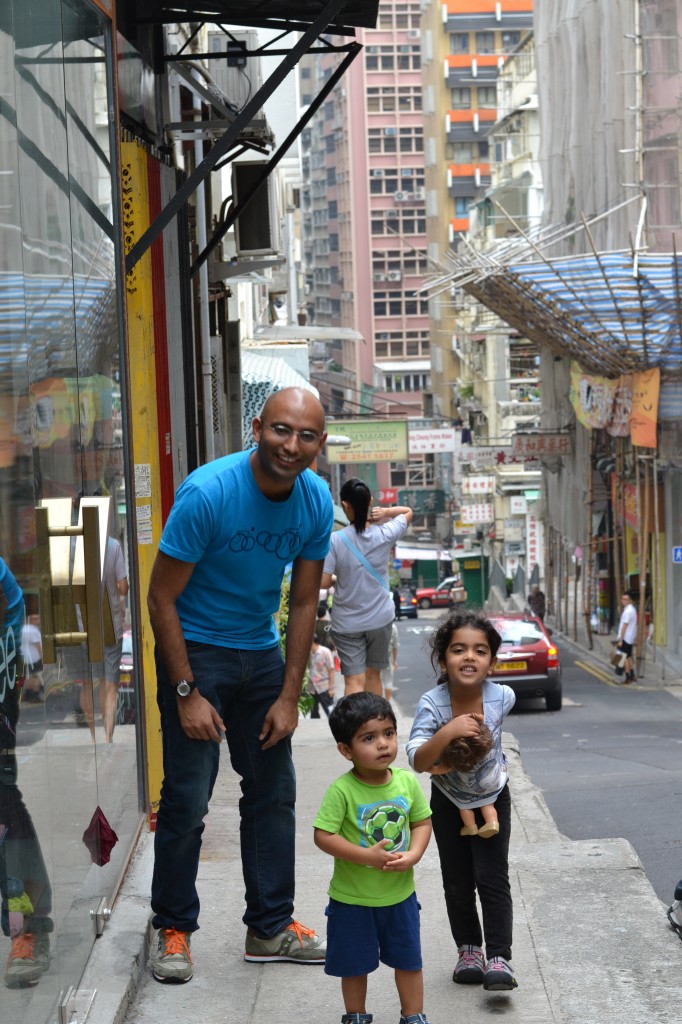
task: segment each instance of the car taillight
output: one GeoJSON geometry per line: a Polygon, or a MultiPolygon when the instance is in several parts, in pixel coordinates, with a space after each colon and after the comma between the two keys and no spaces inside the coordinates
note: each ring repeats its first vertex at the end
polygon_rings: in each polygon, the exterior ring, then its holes
{"type": "Polygon", "coordinates": [[[548,654],[548,668],[558,668],[559,663],[558,652],[557,648],[553,646],[549,646],[547,654],[548,654]]]}

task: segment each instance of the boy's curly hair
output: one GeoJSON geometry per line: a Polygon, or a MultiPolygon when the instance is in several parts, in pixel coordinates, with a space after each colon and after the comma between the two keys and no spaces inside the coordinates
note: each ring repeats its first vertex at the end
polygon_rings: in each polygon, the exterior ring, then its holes
{"type": "Polygon", "coordinates": [[[456,738],[452,740],[440,755],[439,762],[449,769],[464,772],[472,771],[492,749],[494,743],[493,736],[490,730],[485,724],[481,723],[478,736],[456,738]]]}

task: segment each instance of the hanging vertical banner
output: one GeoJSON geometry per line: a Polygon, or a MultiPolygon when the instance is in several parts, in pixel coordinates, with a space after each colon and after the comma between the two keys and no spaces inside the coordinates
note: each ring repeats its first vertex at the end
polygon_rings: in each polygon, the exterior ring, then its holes
{"type": "Polygon", "coordinates": [[[634,375],[634,382],[629,420],[631,440],[634,445],[651,448],[656,448],[657,444],[656,433],[660,387],[660,369],[656,368],[645,372],[634,375]]]}

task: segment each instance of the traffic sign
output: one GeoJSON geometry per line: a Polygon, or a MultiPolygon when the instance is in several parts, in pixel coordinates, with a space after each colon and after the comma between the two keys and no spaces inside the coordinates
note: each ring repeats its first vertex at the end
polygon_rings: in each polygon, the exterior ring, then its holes
{"type": "Polygon", "coordinates": [[[678,564],[682,564],[682,546],[673,546],[672,551],[672,559],[673,563],[678,564]]]}
{"type": "Polygon", "coordinates": [[[397,558],[392,561],[392,567],[394,570],[398,570],[403,567],[402,566],[402,560],[397,558]]]}

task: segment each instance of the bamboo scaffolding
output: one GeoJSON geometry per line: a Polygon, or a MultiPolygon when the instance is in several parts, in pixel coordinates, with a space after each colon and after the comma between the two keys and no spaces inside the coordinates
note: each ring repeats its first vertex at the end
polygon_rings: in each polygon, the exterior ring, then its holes
{"type": "Polygon", "coordinates": [[[592,578],[595,538],[593,532],[593,505],[594,499],[593,476],[593,467],[595,444],[595,438],[593,430],[591,436],[587,504],[588,515],[587,524],[587,543],[584,550],[583,567],[583,611],[585,622],[585,627],[589,651],[594,648],[591,624],[591,608],[592,578]]]}
{"type": "MultiPolygon", "coordinates": [[[[657,455],[655,452],[653,462],[654,504],[654,547],[652,589],[652,619],[653,627],[652,632],[653,662],[656,663],[657,635],[657,625],[660,621],[662,614],[660,589],[661,585],[660,564],[659,500],[658,465],[657,455]]],[[[661,672],[662,680],[666,679],[665,668],[665,658],[661,658],[661,672]]]]}
{"type": "Polygon", "coordinates": [[[648,555],[650,524],[649,468],[645,461],[642,465],[641,470],[644,476],[643,510],[642,505],[640,461],[637,457],[636,465],[637,469],[638,495],[640,512],[639,519],[640,528],[639,535],[639,602],[637,632],[637,653],[636,658],[637,672],[640,676],[645,660],[645,650],[644,643],[646,620],[646,576],[648,565],[648,555]]]}
{"type": "Polygon", "coordinates": [[[616,455],[613,506],[613,541],[612,546],[614,570],[614,575],[617,582],[616,588],[617,592],[616,599],[619,603],[624,584],[624,574],[621,570],[620,543],[620,534],[623,510],[621,503],[621,494],[623,489],[624,465],[623,438],[616,438],[616,455]]]}

